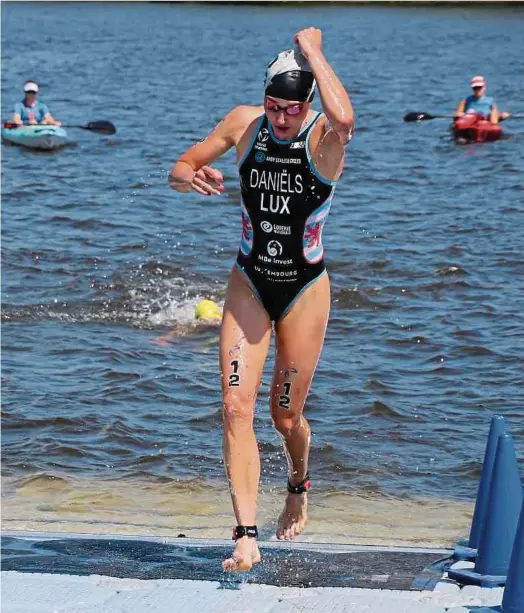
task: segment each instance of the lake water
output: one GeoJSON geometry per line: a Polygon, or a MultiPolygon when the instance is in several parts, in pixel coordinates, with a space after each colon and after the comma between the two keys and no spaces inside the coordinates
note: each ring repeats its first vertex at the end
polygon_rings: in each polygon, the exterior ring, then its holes
{"type": "MultiPolygon", "coordinates": [[[[523,335],[524,245],[524,120],[505,121],[506,139],[491,144],[458,146],[450,139],[447,119],[407,125],[401,118],[410,110],[451,115],[474,74],[483,73],[500,109],[524,114],[521,83],[524,68],[522,7],[489,8],[322,5],[232,5],[141,3],[3,3],[2,119],[9,119],[25,79],[37,79],[53,115],[69,125],[107,118],[119,129],[113,138],[71,129],[76,145],[51,154],[2,145],[3,263],[3,516],[5,528],[228,537],[233,520],[221,456],[221,403],[218,367],[218,327],[196,323],[193,308],[204,296],[222,302],[241,234],[238,178],[232,152],[216,164],[225,174],[227,194],[213,199],[177,194],[167,188],[167,172],[176,158],[237,104],[260,104],[265,66],[278,51],[290,47],[294,31],[311,24],[323,29],[325,53],[353,98],[357,127],[324,233],[326,263],[332,280],[332,309],[326,342],[305,411],[312,428],[310,528],[302,540],[449,545],[468,530],[492,413],[506,415],[523,469],[524,441],[522,347],[523,335]],[[172,331],[168,344],[156,340],[172,331]]],[[[259,524],[263,537],[271,536],[284,494],[287,464],[267,411],[271,359],[263,379],[255,423],[263,460],[259,524]]]]}

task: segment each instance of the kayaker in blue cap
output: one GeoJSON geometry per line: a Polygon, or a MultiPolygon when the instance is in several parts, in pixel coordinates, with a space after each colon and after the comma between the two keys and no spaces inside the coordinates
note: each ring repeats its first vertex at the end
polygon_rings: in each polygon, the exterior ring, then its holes
{"type": "Polygon", "coordinates": [[[510,113],[504,112],[500,113],[492,97],[486,96],[486,82],[483,76],[474,76],[471,82],[471,86],[473,93],[460,102],[455,113],[455,117],[459,118],[467,114],[472,114],[488,120],[494,124],[498,124],[500,120],[506,119],[510,117],[510,113]]]}
{"type": "Polygon", "coordinates": [[[25,82],[24,87],[24,99],[20,102],[16,103],[13,118],[13,122],[19,126],[43,124],[60,126],[61,122],[56,121],[49,112],[48,106],[37,100],[39,89],[39,85],[34,81],[30,80],[25,82]]]}
{"type": "Polygon", "coordinates": [[[296,48],[281,53],[267,66],[263,106],[237,106],[215,128],[209,136],[186,151],[172,167],[168,185],[182,193],[195,192],[205,196],[220,195],[224,190],[222,173],[208,165],[235,147],[240,178],[242,231],[237,259],[230,276],[222,319],[219,350],[223,398],[222,409],[224,431],[223,452],[236,521],[232,534],[236,543],[233,555],[222,563],[226,572],[246,571],[261,560],[257,539],[256,513],[260,473],[260,456],[253,426],[256,401],[273,328],[275,332],[275,363],[270,392],[270,407],[272,420],[283,441],[289,469],[285,505],[277,523],[277,539],[292,540],[304,530],[307,520],[307,493],[310,488],[308,464],[311,432],[303,411],[318,360],[322,351],[330,307],[330,284],[323,258],[322,233],[337,182],[343,171],[345,148],[353,134],[354,114],[349,95],[322,53],[322,32],[312,27],[299,31],[293,38],[296,48]],[[323,112],[316,112],[310,107],[317,87],[323,112]]]}

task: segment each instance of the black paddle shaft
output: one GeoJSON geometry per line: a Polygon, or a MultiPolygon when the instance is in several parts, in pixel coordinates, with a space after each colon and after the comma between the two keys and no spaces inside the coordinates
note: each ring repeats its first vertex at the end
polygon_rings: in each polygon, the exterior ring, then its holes
{"type": "Polygon", "coordinates": [[[404,122],[415,122],[427,120],[431,120],[437,118],[441,118],[454,119],[454,116],[438,115],[433,115],[429,113],[421,112],[409,112],[404,117],[404,122]]]}
{"type": "MultiPolygon", "coordinates": [[[[441,115],[433,115],[429,113],[423,112],[409,112],[404,117],[404,122],[415,122],[427,120],[431,120],[437,118],[442,118],[454,120],[457,118],[455,116],[441,115]]],[[[506,119],[520,119],[524,118],[524,115],[520,115],[510,115],[508,118],[504,117],[499,117],[499,122],[503,121],[506,119]]]]}
{"type": "Polygon", "coordinates": [[[89,123],[85,126],[77,126],[84,129],[103,134],[111,135],[116,133],[116,127],[111,122],[102,120],[103,121],[94,121],[89,123]]]}
{"type": "MultiPolygon", "coordinates": [[[[106,135],[111,135],[116,133],[116,127],[109,121],[102,120],[100,121],[96,121],[90,122],[85,125],[63,125],[60,127],[69,128],[77,128],[86,130],[106,135]]],[[[7,129],[14,129],[18,127],[17,124],[9,122],[4,122],[3,127],[7,129]]],[[[44,126],[48,124],[39,124],[37,125],[44,126]]]]}

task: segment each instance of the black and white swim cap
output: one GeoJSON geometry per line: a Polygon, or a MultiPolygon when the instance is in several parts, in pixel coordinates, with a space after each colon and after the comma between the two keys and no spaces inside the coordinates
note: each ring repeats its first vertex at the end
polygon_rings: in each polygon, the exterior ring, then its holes
{"type": "Polygon", "coordinates": [[[298,50],[287,50],[278,54],[276,58],[270,62],[267,68],[265,82],[265,94],[274,97],[292,101],[305,102],[311,102],[314,96],[315,85],[316,85],[314,77],[308,62],[298,50]]]}

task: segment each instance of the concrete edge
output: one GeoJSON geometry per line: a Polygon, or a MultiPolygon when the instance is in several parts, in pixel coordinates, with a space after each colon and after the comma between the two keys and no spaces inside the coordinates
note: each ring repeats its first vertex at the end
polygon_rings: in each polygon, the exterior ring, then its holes
{"type": "MultiPolygon", "coordinates": [[[[53,532],[2,530],[0,534],[4,537],[32,540],[60,540],[67,539],[140,541],[205,548],[205,547],[232,546],[232,540],[226,539],[204,539],[180,537],[169,537],[145,535],[113,535],[90,533],[53,532]]],[[[318,543],[279,541],[264,541],[258,540],[259,546],[268,549],[290,549],[328,553],[375,552],[422,553],[432,553],[443,556],[451,555],[454,550],[439,548],[364,545],[318,543]]]]}

